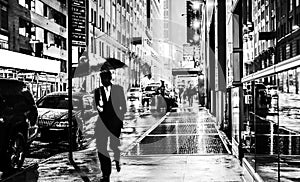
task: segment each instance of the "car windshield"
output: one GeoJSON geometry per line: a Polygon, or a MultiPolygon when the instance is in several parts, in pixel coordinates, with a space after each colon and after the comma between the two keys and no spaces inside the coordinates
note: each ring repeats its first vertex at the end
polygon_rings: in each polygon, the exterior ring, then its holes
{"type": "Polygon", "coordinates": [[[159,87],[155,86],[149,86],[145,88],[145,91],[154,91],[159,87]]]}
{"type": "Polygon", "coordinates": [[[139,88],[132,88],[131,87],[130,92],[135,92],[139,91],[139,88]]]}
{"type": "MultiPolygon", "coordinates": [[[[61,109],[68,109],[68,96],[66,95],[57,95],[53,96],[49,96],[42,98],[39,102],[38,100],[37,107],[40,108],[44,108],[61,109]]],[[[73,103],[74,105],[78,105],[79,100],[77,98],[73,98],[73,103]]]]}

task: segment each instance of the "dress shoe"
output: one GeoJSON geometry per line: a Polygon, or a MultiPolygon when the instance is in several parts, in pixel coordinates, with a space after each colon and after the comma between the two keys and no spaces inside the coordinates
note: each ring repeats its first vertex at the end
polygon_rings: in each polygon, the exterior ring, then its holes
{"type": "Polygon", "coordinates": [[[121,172],[119,171],[121,170],[119,161],[115,160],[114,159],[115,163],[117,172],[121,172]]]}
{"type": "Polygon", "coordinates": [[[102,176],[102,179],[101,177],[100,182],[110,182],[110,177],[108,176],[102,176]]]}

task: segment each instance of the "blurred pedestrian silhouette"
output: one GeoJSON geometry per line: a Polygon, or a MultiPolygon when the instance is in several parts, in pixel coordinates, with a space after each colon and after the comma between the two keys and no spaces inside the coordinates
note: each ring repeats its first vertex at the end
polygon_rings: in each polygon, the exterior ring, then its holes
{"type": "Polygon", "coordinates": [[[179,99],[179,103],[182,103],[183,101],[183,95],[184,89],[185,88],[181,87],[179,89],[178,95],[179,99]]]}
{"type": "Polygon", "coordinates": [[[114,160],[116,164],[116,168],[119,173],[120,169],[120,151],[118,147],[120,146],[120,140],[121,128],[123,127],[123,123],[124,115],[127,110],[126,106],[126,102],[123,89],[120,85],[113,85],[111,82],[112,76],[110,71],[106,70],[101,72],[100,75],[101,81],[103,86],[101,86],[95,90],[94,95],[95,103],[99,114],[99,118],[96,124],[95,130],[96,142],[101,169],[102,173],[102,177],[101,181],[109,181],[112,167],[111,162],[112,164],[107,148],[108,140],[109,138],[110,147],[113,151],[114,155],[114,160]]]}
{"type": "Polygon", "coordinates": [[[195,87],[192,87],[192,85],[189,81],[188,85],[189,84],[188,88],[186,88],[184,95],[186,95],[187,99],[188,99],[189,107],[191,107],[193,103],[193,98],[197,91],[196,91],[195,87]]]}

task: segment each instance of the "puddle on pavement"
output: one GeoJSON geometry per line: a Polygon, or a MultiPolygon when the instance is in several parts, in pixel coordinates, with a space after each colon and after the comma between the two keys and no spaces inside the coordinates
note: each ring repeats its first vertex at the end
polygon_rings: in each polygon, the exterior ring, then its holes
{"type": "Polygon", "coordinates": [[[162,124],[160,125],[151,132],[150,131],[150,135],[159,134],[200,134],[198,133],[205,134],[212,133],[218,134],[217,130],[215,129],[214,125],[210,124],[203,124],[199,123],[201,124],[171,124],[165,125],[167,124],[162,124]]]}
{"type": "Polygon", "coordinates": [[[218,135],[205,136],[199,135],[176,135],[174,136],[149,136],[145,137],[142,141],[133,147],[127,154],[130,155],[142,155],[165,154],[204,154],[219,153],[221,154],[226,153],[226,149],[223,146],[223,144],[218,135]]]}

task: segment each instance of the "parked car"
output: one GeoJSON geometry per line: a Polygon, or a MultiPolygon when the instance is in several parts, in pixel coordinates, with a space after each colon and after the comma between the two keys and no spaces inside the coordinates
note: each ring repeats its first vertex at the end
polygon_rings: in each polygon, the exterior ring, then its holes
{"type": "Polygon", "coordinates": [[[26,152],[29,148],[30,144],[37,136],[37,129],[38,131],[37,122],[37,108],[32,95],[29,89],[27,88],[25,83],[21,81],[8,79],[0,79],[0,171],[9,171],[19,169],[21,168],[24,162],[26,152]]]}
{"type": "Polygon", "coordinates": [[[149,84],[151,85],[146,86],[143,93],[142,98],[142,104],[143,106],[145,102],[148,102],[148,106],[149,106],[151,98],[156,94],[157,94],[157,92],[160,87],[159,85],[153,85],[149,84]]]}
{"type": "Polygon", "coordinates": [[[139,87],[132,87],[132,89],[131,87],[127,93],[127,100],[137,100],[141,101],[142,99],[142,89],[139,87]]]}
{"type": "MultiPolygon", "coordinates": [[[[55,142],[68,141],[69,132],[68,109],[68,96],[67,92],[53,92],[43,97],[37,101],[38,113],[38,122],[40,137],[38,138],[42,141],[51,142],[55,142]]],[[[93,105],[93,98],[91,94],[83,92],[77,92],[72,94],[72,107],[73,111],[72,116],[72,144],[74,149],[78,149],[82,147],[83,141],[83,129],[86,121],[88,120],[97,113],[93,105]]]]}

